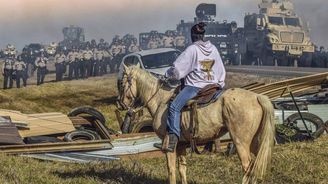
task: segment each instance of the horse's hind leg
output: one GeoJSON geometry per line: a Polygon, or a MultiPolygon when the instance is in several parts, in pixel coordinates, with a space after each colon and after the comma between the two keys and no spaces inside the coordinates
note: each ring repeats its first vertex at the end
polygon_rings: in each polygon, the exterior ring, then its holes
{"type": "Polygon", "coordinates": [[[238,155],[242,163],[243,171],[244,169],[245,173],[248,171],[251,161],[251,155],[250,151],[249,146],[246,146],[242,144],[235,144],[236,146],[236,150],[237,148],[238,155]]]}
{"type": "Polygon", "coordinates": [[[176,184],[176,159],[177,155],[175,150],[174,152],[167,152],[166,154],[167,162],[167,166],[169,178],[169,183],[172,184],[176,184]]]}
{"type": "Polygon", "coordinates": [[[230,135],[236,147],[238,155],[242,163],[242,165],[243,169],[246,173],[251,163],[251,156],[250,147],[252,140],[251,140],[246,137],[242,138],[241,135],[245,134],[245,132],[241,131],[235,131],[239,129],[239,128],[234,127],[230,127],[230,135]]]}
{"type": "Polygon", "coordinates": [[[177,150],[178,164],[179,172],[182,183],[183,184],[187,184],[187,175],[186,177],[187,164],[186,157],[187,153],[186,149],[186,145],[178,145],[177,150]]]}

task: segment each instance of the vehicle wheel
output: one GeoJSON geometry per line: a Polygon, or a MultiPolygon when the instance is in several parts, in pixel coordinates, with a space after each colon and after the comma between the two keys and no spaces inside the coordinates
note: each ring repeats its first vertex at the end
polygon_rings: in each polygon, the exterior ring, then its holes
{"type": "Polygon", "coordinates": [[[263,65],[268,66],[274,66],[274,61],[272,55],[273,54],[267,53],[269,52],[264,50],[262,53],[263,53],[261,59],[263,65]]]}
{"type": "Polygon", "coordinates": [[[69,113],[68,114],[69,117],[79,116],[83,115],[87,115],[92,117],[96,120],[103,124],[108,130],[110,134],[117,134],[117,131],[113,130],[114,129],[109,128],[106,126],[106,122],[105,118],[102,113],[97,110],[94,108],[87,106],[81,106],[83,107],[78,107],[74,109],[69,113]]]}
{"type": "Polygon", "coordinates": [[[101,113],[97,110],[91,107],[85,106],[81,106],[83,107],[78,107],[73,109],[72,111],[68,113],[68,116],[71,117],[77,116],[85,114],[86,115],[90,115],[94,117],[94,118],[98,120],[99,120],[104,126],[106,122],[105,118],[102,113],[101,113]]]}
{"type": "Polygon", "coordinates": [[[130,132],[133,133],[139,133],[150,132],[154,132],[154,130],[152,126],[152,121],[141,121],[143,122],[138,122],[133,125],[134,126],[130,128],[130,132]]]}
{"type": "MultiPolygon", "coordinates": [[[[312,137],[315,139],[321,136],[325,129],[324,123],[323,122],[321,118],[316,115],[309,113],[305,112],[301,112],[302,116],[305,122],[312,137]]],[[[299,141],[299,137],[308,137],[308,132],[307,132],[305,127],[303,124],[301,117],[299,113],[295,113],[291,115],[284,121],[284,124],[293,129],[297,130],[297,134],[293,139],[297,141],[298,139],[299,141]]]]}
{"type": "Polygon", "coordinates": [[[64,138],[64,141],[68,142],[81,141],[86,141],[99,140],[100,138],[100,137],[96,132],[89,130],[77,130],[66,134],[64,138]]]}

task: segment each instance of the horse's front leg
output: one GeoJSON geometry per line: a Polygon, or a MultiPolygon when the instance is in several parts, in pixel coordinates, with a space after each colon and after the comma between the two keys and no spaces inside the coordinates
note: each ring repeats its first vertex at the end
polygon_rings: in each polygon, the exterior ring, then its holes
{"type": "Polygon", "coordinates": [[[176,159],[177,155],[175,150],[174,152],[167,152],[166,155],[167,160],[167,164],[169,179],[169,183],[172,184],[176,184],[176,159]]]}
{"type": "Polygon", "coordinates": [[[187,157],[186,145],[178,145],[177,148],[177,152],[178,162],[179,172],[182,183],[183,184],[187,184],[187,178],[186,174],[187,166],[186,155],[187,157]]]}

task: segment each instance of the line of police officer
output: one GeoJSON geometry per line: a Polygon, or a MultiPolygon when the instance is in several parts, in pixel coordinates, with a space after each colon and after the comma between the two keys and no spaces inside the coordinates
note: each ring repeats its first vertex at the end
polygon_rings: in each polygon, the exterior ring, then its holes
{"type": "Polygon", "coordinates": [[[166,48],[176,48],[180,50],[183,50],[186,46],[186,40],[185,38],[181,32],[176,35],[169,31],[168,30],[162,38],[159,36],[155,34],[150,36],[149,40],[147,44],[147,49],[166,48]]]}
{"type": "Polygon", "coordinates": [[[4,59],[2,69],[2,73],[4,77],[3,82],[3,89],[5,89],[12,88],[14,79],[16,80],[16,84],[17,88],[20,88],[21,86],[21,79],[23,82],[23,86],[25,87],[27,84],[27,72],[26,68],[27,68],[26,64],[19,55],[16,59],[15,54],[8,54],[4,59]]]}

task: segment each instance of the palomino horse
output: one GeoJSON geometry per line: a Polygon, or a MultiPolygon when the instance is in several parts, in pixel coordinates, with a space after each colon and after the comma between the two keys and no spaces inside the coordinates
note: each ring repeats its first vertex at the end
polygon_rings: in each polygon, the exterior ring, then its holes
{"type": "MultiPolygon", "coordinates": [[[[269,99],[265,96],[241,89],[229,89],[215,102],[207,106],[198,109],[198,132],[195,138],[198,143],[215,140],[229,131],[231,137],[235,145],[245,173],[243,178],[242,183],[256,183],[257,179],[262,179],[271,161],[271,156],[274,144],[274,127],[273,108],[269,99]]],[[[122,82],[122,91],[118,103],[126,109],[133,106],[136,100],[141,100],[149,111],[153,119],[153,127],[157,135],[162,139],[166,136],[167,112],[167,106],[173,93],[173,90],[168,91],[161,88],[161,83],[158,79],[148,72],[143,70],[138,66],[134,66],[128,67],[124,66],[124,74],[122,82]]],[[[176,159],[178,158],[179,173],[181,177],[182,183],[187,184],[186,169],[186,144],[179,144],[182,142],[188,143],[192,137],[190,130],[190,112],[183,112],[181,119],[181,136],[175,152],[166,154],[169,178],[169,182],[172,184],[176,183],[176,159]]]]}

